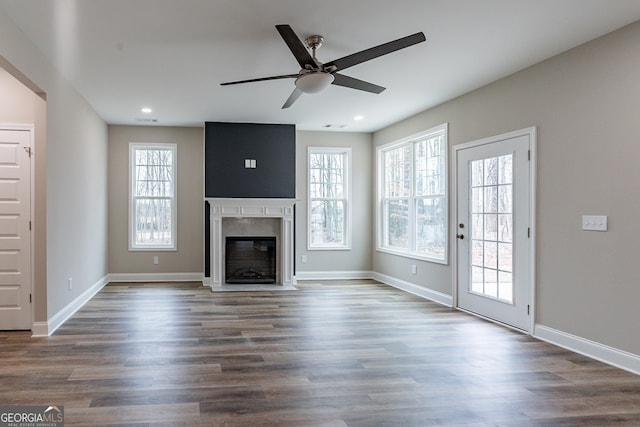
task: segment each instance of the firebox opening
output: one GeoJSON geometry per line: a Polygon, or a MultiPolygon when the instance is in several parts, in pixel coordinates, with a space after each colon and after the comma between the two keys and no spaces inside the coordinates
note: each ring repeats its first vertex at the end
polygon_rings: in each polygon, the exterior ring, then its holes
{"type": "Polygon", "coordinates": [[[225,282],[229,284],[272,284],[276,283],[276,237],[267,237],[227,236],[225,243],[225,282]]]}

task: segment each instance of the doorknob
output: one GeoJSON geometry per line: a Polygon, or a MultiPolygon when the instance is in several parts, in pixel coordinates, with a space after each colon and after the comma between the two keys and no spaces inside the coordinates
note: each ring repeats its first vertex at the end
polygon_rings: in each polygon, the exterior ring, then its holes
{"type": "Polygon", "coordinates": [[[464,239],[464,235],[462,234],[457,234],[456,237],[461,240],[464,239]]]}

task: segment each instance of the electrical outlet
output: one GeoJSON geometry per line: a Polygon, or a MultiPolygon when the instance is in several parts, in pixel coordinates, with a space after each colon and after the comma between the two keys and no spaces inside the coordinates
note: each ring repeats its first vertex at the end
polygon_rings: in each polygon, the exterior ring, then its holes
{"type": "Polygon", "coordinates": [[[412,266],[411,264],[411,274],[415,275],[416,273],[417,275],[417,265],[413,264],[412,266]]]}
{"type": "Polygon", "coordinates": [[[307,255],[301,255],[301,261],[302,263],[306,263],[307,261],[307,255]]]}
{"type": "Polygon", "coordinates": [[[72,279],[72,277],[68,277],[68,290],[71,291],[73,286],[72,279]]]}
{"type": "Polygon", "coordinates": [[[153,263],[154,265],[158,265],[159,263],[159,258],[158,256],[154,256],[153,259],[153,263]]]}

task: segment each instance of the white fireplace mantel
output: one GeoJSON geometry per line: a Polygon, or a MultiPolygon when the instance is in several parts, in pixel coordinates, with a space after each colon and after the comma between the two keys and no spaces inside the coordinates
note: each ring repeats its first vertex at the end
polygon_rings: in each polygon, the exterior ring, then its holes
{"type": "Polygon", "coordinates": [[[224,278],[222,274],[223,258],[223,251],[222,218],[281,218],[281,229],[279,238],[281,243],[281,254],[279,263],[281,282],[282,286],[291,286],[295,284],[294,269],[294,243],[293,236],[295,199],[229,198],[204,198],[210,205],[210,283],[212,287],[218,287],[224,285],[224,278]]]}

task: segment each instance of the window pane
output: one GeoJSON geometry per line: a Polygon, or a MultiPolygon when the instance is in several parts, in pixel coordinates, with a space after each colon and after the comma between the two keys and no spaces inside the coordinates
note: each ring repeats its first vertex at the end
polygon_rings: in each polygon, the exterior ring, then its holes
{"type": "MultiPolygon", "coordinates": [[[[446,261],[448,242],[447,232],[448,224],[447,209],[448,205],[447,186],[447,147],[446,128],[442,126],[410,141],[400,143],[392,148],[380,148],[378,152],[380,163],[379,178],[382,184],[380,191],[380,206],[382,210],[380,229],[382,234],[379,241],[381,246],[421,258],[446,261]]],[[[473,202],[479,211],[483,213],[484,190],[480,189],[473,202]]],[[[481,173],[484,166],[481,162],[480,167],[481,173]]],[[[479,181],[483,181],[482,174],[479,181]]]]}
{"type": "Polygon", "coordinates": [[[136,155],[135,176],[136,182],[134,187],[136,192],[135,196],[150,197],[172,197],[174,192],[173,173],[173,151],[161,149],[136,149],[136,155]]]}
{"type": "Polygon", "coordinates": [[[483,186],[484,178],[484,164],[483,160],[476,160],[471,163],[471,179],[472,187],[479,187],[483,186]]]}
{"type": "Polygon", "coordinates": [[[408,145],[384,152],[385,176],[385,197],[404,197],[409,196],[410,192],[411,154],[412,147],[409,145],[408,145]]]}
{"type": "Polygon", "coordinates": [[[136,199],[135,204],[136,219],[135,240],[136,245],[165,246],[172,244],[172,201],[169,199],[136,199]]]}
{"type": "Polygon", "coordinates": [[[409,205],[408,200],[391,200],[385,202],[385,216],[386,220],[385,241],[388,246],[400,248],[409,248],[409,237],[408,233],[409,221],[409,205]]]}
{"type": "Polygon", "coordinates": [[[316,245],[345,245],[344,226],[345,219],[344,210],[344,201],[328,201],[312,201],[311,205],[310,228],[311,244],[316,245]]]}
{"type": "Polygon", "coordinates": [[[343,153],[310,153],[309,158],[309,175],[310,197],[315,198],[344,198],[344,161],[346,155],[343,153]]]}
{"type": "Polygon", "coordinates": [[[175,146],[171,144],[164,144],[167,148],[137,144],[131,145],[133,163],[131,167],[131,208],[133,217],[131,226],[130,247],[135,248],[173,248],[175,244],[175,236],[173,235],[175,227],[174,210],[175,184],[174,180],[175,174],[175,146]]]}
{"type": "Polygon", "coordinates": [[[499,178],[498,184],[512,184],[512,155],[506,155],[498,158],[499,178]]]}
{"type": "Polygon", "coordinates": [[[444,164],[444,142],[442,136],[437,136],[424,140],[417,141],[414,145],[415,149],[414,169],[415,167],[415,196],[434,195],[439,195],[444,194],[445,189],[444,164]]]}
{"type": "Polygon", "coordinates": [[[337,247],[347,245],[346,213],[347,205],[346,194],[348,151],[337,151],[333,149],[315,149],[309,152],[309,216],[308,243],[310,247],[337,247]]]}
{"type": "Polygon", "coordinates": [[[497,184],[498,172],[498,158],[489,158],[484,160],[484,184],[485,186],[497,184]]]}
{"type": "Polygon", "coordinates": [[[429,255],[443,257],[446,246],[445,210],[444,205],[445,201],[445,197],[418,199],[416,205],[416,251],[429,255]]]}
{"type": "Polygon", "coordinates": [[[512,213],[512,185],[500,185],[498,188],[498,209],[500,213],[512,213]]]}

